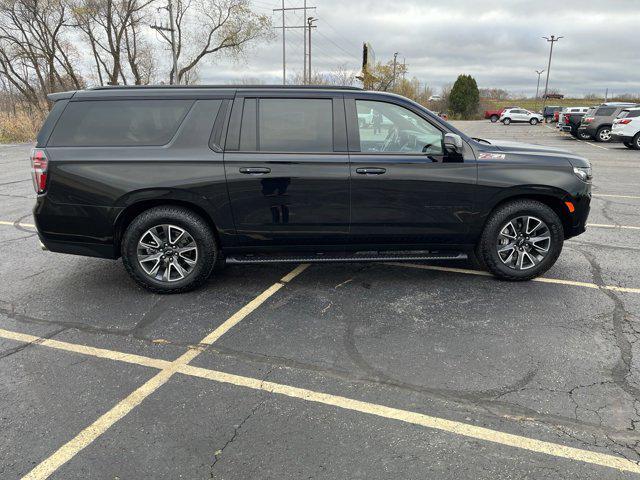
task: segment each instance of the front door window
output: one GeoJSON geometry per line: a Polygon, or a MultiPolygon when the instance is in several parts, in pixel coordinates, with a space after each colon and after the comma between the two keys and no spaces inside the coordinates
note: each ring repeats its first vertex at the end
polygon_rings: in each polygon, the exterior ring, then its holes
{"type": "Polygon", "coordinates": [[[389,103],[377,101],[356,100],[360,140],[360,148],[363,153],[423,154],[436,156],[443,155],[443,133],[433,125],[404,107],[389,103]]]}

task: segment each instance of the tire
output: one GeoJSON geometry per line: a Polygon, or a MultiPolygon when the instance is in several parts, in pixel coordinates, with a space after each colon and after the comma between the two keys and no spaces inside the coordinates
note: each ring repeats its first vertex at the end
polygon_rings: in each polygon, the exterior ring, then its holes
{"type": "Polygon", "coordinates": [[[502,123],[505,125],[509,125],[511,123],[511,119],[510,118],[507,118],[503,119],[502,123]]]}
{"type": "Polygon", "coordinates": [[[490,214],[485,226],[477,247],[477,255],[481,258],[489,272],[501,279],[512,281],[523,281],[532,279],[542,274],[554,265],[562,250],[564,235],[561,220],[553,210],[541,202],[523,199],[510,202],[500,206],[490,214]],[[518,237],[517,226],[524,224],[523,218],[531,218],[529,222],[533,229],[529,233],[535,233],[539,239],[548,237],[548,240],[538,240],[537,245],[546,251],[538,250],[532,247],[530,242],[523,240],[530,237],[518,237]],[[501,234],[503,232],[514,232],[514,241],[501,234]],[[508,250],[509,245],[521,245],[522,251],[518,247],[508,250]],[[542,222],[543,226],[536,227],[536,220],[542,222]],[[509,224],[515,226],[514,230],[510,229],[509,224]],[[517,268],[521,257],[520,266],[526,268],[517,268]],[[514,255],[518,257],[512,259],[509,255],[514,255]],[[502,247],[503,253],[497,251],[502,247]]]}
{"type": "Polygon", "coordinates": [[[571,129],[570,134],[571,136],[575,138],[578,138],[578,133],[576,131],[572,130],[571,129]]]}
{"type": "Polygon", "coordinates": [[[591,140],[592,138],[590,134],[583,130],[583,131],[578,130],[576,135],[576,139],[577,138],[584,141],[591,140]]]}
{"type": "Polygon", "coordinates": [[[537,118],[532,118],[529,123],[532,125],[537,125],[539,121],[538,120],[537,118]]]}
{"type": "Polygon", "coordinates": [[[491,115],[490,119],[491,123],[495,123],[499,120],[499,116],[495,115],[491,115]]]}
{"type": "Polygon", "coordinates": [[[205,220],[194,212],[186,208],[175,206],[160,206],[144,211],[129,224],[122,238],[121,249],[123,264],[135,282],[144,288],[155,293],[180,293],[195,289],[207,280],[218,260],[218,250],[213,232],[205,220]],[[168,238],[167,247],[164,251],[162,247],[168,238]],[[155,248],[160,240],[159,248],[155,248]],[[146,257],[146,261],[139,260],[146,257]]]}
{"type": "Polygon", "coordinates": [[[640,132],[634,136],[634,137],[632,141],[632,146],[631,148],[636,150],[640,150],[640,132]]]}
{"type": "Polygon", "coordinates": [[[611,127],[605,126],[603,126],[598,129],[596,133],[595,138],[596,141],[606,143],[611,142],[612,138],[611,137],[611,127]]]}

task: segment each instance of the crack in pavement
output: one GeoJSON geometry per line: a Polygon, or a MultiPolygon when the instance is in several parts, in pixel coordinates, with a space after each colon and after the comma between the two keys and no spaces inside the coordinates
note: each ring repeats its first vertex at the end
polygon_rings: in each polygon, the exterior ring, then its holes
{"type": "Polygon", "coordinates": [[[0,360],[4,359],[19,352],[20,352],[33,345],[36,345],[41,343],[45,340],[51,339],[58,335],[66,330],[66,328],[62,328],[45,335],[40,336],[38,339],[31,342],[24,343],[18,346],[4,351],[0,353],[0,360]]]}
{"type": "MultiPolygon", "coordinates": [[[[253,406],[248,414],[243,418],[239,424],[234,425],[234,429],[232,434],[222,447],[214,452],[214,456],[213,461],[210,466],[210,478],[215,479],[214,469],[221,457],[225,449],[236,440],[240,431],[246,422],[254,416],[260,407],[264,405],[266,401],[265,397],[253,406]]],[[[272,370],[271,369],[266,372],[262,379],[262,382],[266,381],[272,370]]]]}

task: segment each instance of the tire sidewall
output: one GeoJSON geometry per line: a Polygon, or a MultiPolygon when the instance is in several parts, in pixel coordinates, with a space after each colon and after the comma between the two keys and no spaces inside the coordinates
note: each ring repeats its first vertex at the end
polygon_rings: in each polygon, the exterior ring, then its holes
{"type": "Polygon", "coordinates": [[[498,121],[499,117],[495,115],[492,115],[490,118],[491,123],[496,123],[498,121]]]}
{"type": "Polygon", "coordinates": [[[599,142],[607,143],[611,141],[611,128],[607,127],[600,127],[597,132],[596,135],[596,140],[599,142]],[[609,139],[602,139],[601,137],[601,133],[605,131],[609,131],[609,139]]]}
{"type": "Polygon", "coordinates": [[[215,239],[207,223],[198,215],[186,209],[177,207],[158,207],[142,213],[131,222],[124,234],[121,246],[121,251],[123,262],[127,270],[137,283],[144,287],[157,293],[170,293],[186,291],[196,287],[204,282],[209,277],[218,257],[215,239]],[[162,282],[149,277],[140,265],[137,259],[137,245],[142,235],[152,227],[161,224],[172,224],[182,228],[190,234],[194,240],[198,249],[198,261],[192,272],[186,278],[173,282],[162,282]]]}
{"type": "Polygon", "coordinates": [[[528,280],[544,273],[555,263],[562,250],[564,240],[564,236],[562,224],[556,213],[546,205],[536,201],[521,200],[504,205],[494,212],[488,220],[482,235],[479,246],[479,251],[489,271],[500,278],[511,280],[528,280]],[[509,221],[524,214],[539,218],[544,221],[550,230],[551,240],[550,250],[542,261],[534,267],[526,270],[514,270],[504,264],[499,257],[497,250],[497,240],[500,229],[509,221]]]}
{"type": "Polygon", "coordinates": [[[591,135],[583,131],[582,133],[579,131],[578,130],[577,137],[577,138],[584,141],[589,140],[591,139],[591,135]]]}
{"type": "Polygon", "coordinates": [[[533,125],[537,125],[538,121],[537,119],[533,118],[530,120],[530,124],[533,125]]]}
{"type": "Polygon", "coordinates": [[[636,150],[640,150],[640,132],[638,133],[637,133],[633,139],[631,146],[631,148],[635,149],[636,150]]]}

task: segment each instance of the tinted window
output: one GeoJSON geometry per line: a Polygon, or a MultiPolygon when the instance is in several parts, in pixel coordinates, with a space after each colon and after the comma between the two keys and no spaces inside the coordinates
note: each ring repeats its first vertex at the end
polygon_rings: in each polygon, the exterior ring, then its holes
{"type": "Polygon", "coordinates": [[[360,152],[424,153],[434,155],[443,155],[443,133],[437,128],[423,118],[400,106],[385,102],[356,100],[360,139],[360,152]]]}
{"type": "Polygon", "coordinates": [[[258,150],[262,151],[283,152],[333,152],[333,112],[331,99],[260,99],[258,111],[258,150]]]}
{"type": "Polygon", "coordinates": [[[618,119],[640,117],[640,110],[624,110],[619,113],[617,117],[618,119]]]}
{"type": "Polygon", "coordinates": [[[616,109],[615,107],[602,107],[597,110],[595,115],[598,116],[609,116],[613,114],[616,109]]]}
{"type": "Polygon", "coordinates": [[[49,146],[140,146],[163,145],[170,141],[193,103],[193,100],[110,100],[108,101],[92,101],[70,102],[64,111],[48,143],[49,146]]]}
{"type": "Polygon", "coordinates": [[[240,133],[240,151],[253,151],[257,150],[257,130],[256,126],[257,110],[257,99],[245,99],[243,110],[242,123],[240,133]]]}

